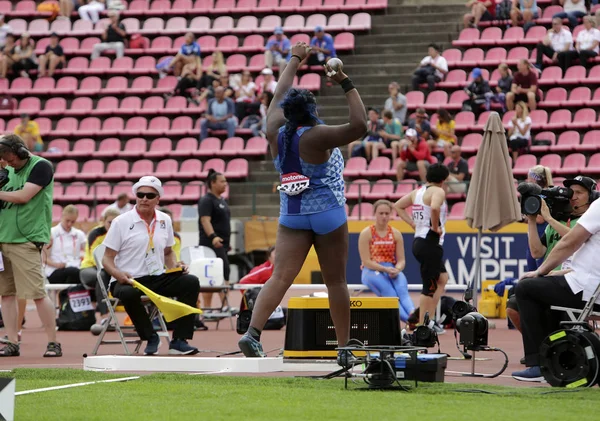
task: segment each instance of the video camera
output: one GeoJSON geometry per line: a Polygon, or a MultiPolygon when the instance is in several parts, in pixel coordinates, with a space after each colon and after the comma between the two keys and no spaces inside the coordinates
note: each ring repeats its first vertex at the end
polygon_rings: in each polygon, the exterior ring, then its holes
{"type": "Polygon", "coordinates": [[[433,347],[439,342],[437,333],[433,328],[433,321],[430,321],[429,313],[426,313],[423,325],[417,327],[414,332],[412,341],[415,346],[426,347],[428,348],[433,347]]]}
{"type": "Polygon", "coordinates": [[[488,321],[484,316],[477,312],[477,309],[468,303],[461,301],[457,301],[452,308],[453,315],[456,323],[456,328],[459,332],[460,342],[466,349],[476,351],[488,345],[488,330],[489,325],[488,321]]]}
{"type": "Polygon", "coordinates": [[[557,186],[544,189],[533,183],[524,182],[519,185],[517,189],[521,196],[521,212],[525,215],[539,215],[542,207],[542,198],[546,201],[552,217],[559,221],[564,221],[568,220],[573,211],[570,201],[573,195],[573,191],[569,188],[557,186]]]}

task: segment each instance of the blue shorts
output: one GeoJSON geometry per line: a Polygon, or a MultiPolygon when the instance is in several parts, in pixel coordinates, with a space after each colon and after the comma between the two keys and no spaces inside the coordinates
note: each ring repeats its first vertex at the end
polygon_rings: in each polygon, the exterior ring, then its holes
{"type": "Polygon", "coordinates": [[[312,231],[318,235],[324,235],[330,233],[344,224],[347,220],[346,212],[344,207],[340,207],[317,213],[305,215],[281,215],[279,219],[279,223],[284,226],[291,229],[312,231]]]}

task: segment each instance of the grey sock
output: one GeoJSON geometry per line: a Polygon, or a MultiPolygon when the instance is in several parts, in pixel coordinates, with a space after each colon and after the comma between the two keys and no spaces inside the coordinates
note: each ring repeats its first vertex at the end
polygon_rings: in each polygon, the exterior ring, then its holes
{"type": "Polygon", "coordinates": [[[258,341],[260,341],[261,331],[253,327],[249,327],[248,332],[251,337],[258,341]]]}

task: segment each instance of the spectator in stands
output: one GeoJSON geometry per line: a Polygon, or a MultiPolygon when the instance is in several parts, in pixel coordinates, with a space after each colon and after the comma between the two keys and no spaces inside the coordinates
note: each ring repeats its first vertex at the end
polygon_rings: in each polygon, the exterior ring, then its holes
{"type": "MultiPolygon", "coordinates": [[[[97,280],[97,269],[93,254],[96,248],[102,244],[111,225],[113,220],[121,214],[119,210],[110,207],[105,209],[101,217],[102,221],[101,225],[94,228],[89,232],[85,249],[84,257],[79,268],[79,278],[82,284],[89,290],[94,289],[97,305],[96,309],[100,316],[100,325],[107,323],[108,313],[108,309],[106,303],[102,301],[103,297],[102,292],[97,280]]],[[[105,280],[105,287],[108,288],[109,281],[110,277],[106,276],[102,278],[105,280]]]]}
{"type": "Polygon", "coordinates": [[[211,65],[204,69],[200,69],[201,76],[201,77],[198,83],[198,89],[203,89],[212,86],[213,80],[218,80],[220,76],[228,73],[224,58],[223,53],[217,50],[212,53],[212,60],[211,65]]]}
{"type": "Polygon", "coordinates": [[[380,150],[385,148],[380,132],[384,130],[384,124],[380,117],[380,113],[378,109],[374,108],[369,108],[368,111],[368,123],[367,121],[368,130],[362,141],[364,147],[367,160],[370,160],[378,157],[380,150]]]}
{"type": "Polygon", "coordinates": [[[21,123],[16,126],[14,130],[14,133],[22,138],[25,144],[30,151],[39,152],[43,150],[44,146],[43,141],[40,134],[39,127],[38,123],[30,119],[30,115],[26,113],[22,113],[20,117],[21,117],[21,123]]]}
{"type": "Polygon", "coordinates": [[[494,95],[486,97],[487,100],[485,106],[485,107],[488,112],[491,108],[491,102],[499,103],[502,107],[502,113],[506,113],[506,94],[511,91],[512,82],[513,78],[510,69],[506,63],[501,63],[498,67],[500,77],[497,82],[497,85],[495,89],[494,95]]]}
{"type": "Polygon", "coordinates": [[[415,129],[408,129],[405,134],[405,138],[400,143],[400,159],[397,168],[397,181],[403,181],[405,171],[418,171],[421,181],[426,182],[426,177],[427,169],[432,162],[431,153],[426,141],[419,137],[415,129]]]}
{"type": "Polygon", "coordinates": [[[0,49],[1,51],[4,47],[6,43],[6,39],[8,35],[12,33],[12,29],[10,25],[5,22],[5,16],[0,14],[0,49]]]}
{"type": "Polygon", "coordinates": [[[466,182],[469,178],[469,174],[468,161],[461,156],[461,147],[455,144],[450,150],[451,161],[447,165],[450,175],[447,181],[448,191],[452,193],[465,193],[467,188],[466,182]]]}
{"type": "MultiPolygon", "coordinates": [[[[202,69],[201,56],[201,49],[199,44],[195,40],[195,36],[191,31],[185,34],[185,42],[181,47],[178,53],[165,70],[167,71],[172,68],[175,76],[180,76],[187,65],[189,71],[195,67],[202,69]]],[[[163,71],[161,77],[165,74],[163,71]]]]}
{"type": "Polygon", "coordinates": [[[410,120],[408,124],[409,128],[415,129],[419,136],[421,138],[426,141],[429,140],[431,133],[431,128],[427,113],[425,111],[423,108],[417,108],[415,115],[415,118],[410,120]]]}
{"type": "Polygon", "coordinates": [[[379,131],[379,134],[383,140],[385,147],[392,149],[392,162],[395,162],[399,154],[400,141],[403,137],[403,127],[401,121],[395,118],[391,110],[387,109],[383,113],[383,117],[384,129],[379,131]]]}
{"type": "Polygon", "coordinates": [[[412,83],[413,90],[418,90],[421,83],[427,83],[429,92],[435,90],[435,84],[443,79],[448,70],[447,60],[440,54],[439,47],[435,44],[430,44],[428,48],[428,55],[422,59],[419,66],[413,74],[412,83]]]}
{"type": "Polygon", "coordinates": [[[243,277],[239,282],[239,284],[265,284],[270,278],[273,272],[275,256],[275,248],[274,246],[267,249],[267,260],[263,264],[256,266],[250,270],[248,274],[243,277]]]}
{"type": "Polygon", "coordinates": [[[522,22],[526,32],[529,27],[534,25],[533,19],[538,19],[538,13],[537,0],[513,0],[513,6],[511,10],[510,15],[512,25],[516,27],[522,22]]]}
{"type": "Polygon", "coordinates": [[[225,90],[222,86],[215,89],[215,97],[208,102],[206,113],[206,118],[201,121],[201,125],[200,142],[208,136],[208,129],[217,130],[227,130],[227,136],[232,138],[235,134],[236,124],[236,120],[234,116],[235,110],[235,106],[233,100],[225,97],[225,90]]]}
{"type": "Polygon", "coordinates": [[[291,57],[291,44],[289,39],[284,34],[282,27],[276,27],[274,31],[274,37],[268,41],[265,47],[265,67],[271,69],[276,64],[279,68],[279,75],[281,75],[291,57]]]}
{"type": "MultiPolygon", "coordinates": [[[[212,93],[204,89],[203,91],[206,95],[200,95],[201,98],[194,98],[191,91],[196,91],[194,88],[201,83],[202,69],[197,66],[184,66],[183,70],[175,87],[173,92],[163,95],[166,100],[170,99],[172,96],[177,95],[186,97],[188,101],[192,102],[198,105],[200,101],[212,93]]],[[[214,90],[212,94],[214,97],[214,90]]],[[[211,89],[212,87],[212,81],[211,83],[211,89]]]]}
{"type": "Polygon", "coordinates": [[[555,17],[552,20],[552,28],[548,30],[546,37],[536,46],[537,54],[535,66],[541,71],[543,68],[543,56],[550,58],[553,62],[558,60],[559,63],[564,62],[564,58],[573,47],[573,40],[572,35],[568,28],[563,26],[561,18],[555,17]]]}
{"type": "MultiPolygon", "coordinates": [[[[192,307],[196,306],[200,287],[198,278],[188,273],[186,266],[178,263],[173,248],[175,241],[171,218],[156,209],[160,198],[164,194],[162,183],[155,176],[143,176],[133,187],[133,192],[137,198],[135,209],[114,219],[103,243],[106,247],[102,263],[105,269],[112,277],[109,289],[115,297],[122,301],[128,314],[132,321],[141,340],[148,341],[144,353],[148,355],[157,354],[160,340],[141,301],[142,292],[131,285],[132,278],[158,294],[174,297],[179,301],[192,307]]],[[[198,349],[188,344],[187,340],[192,339],[194,330],[194,315],[190,314],[176,320],[174,324],[173,337],[169,346],[169,354],[180,355],[192,355],[198,353],[198,349]]]]}
{"type": "Polygon", "coordinates": [[[249,105],[255,102],[256,98],[256,86],[252,79],[251,72],[245,69],[242,73],[241,83],[235,89],[235,113],[240,122],[247,114],[249,105]]]}
{"type": "Polygon", "coordinates": [[[583,18],[584,28],[577,36],[575,49],[567,52],[561,57],[559,54],[559,64],[563,71],[564,72],[570,67],[573,59],[579,58],[581,65],[585,66],[588,69],[594,65],[594,61],[592,59],[598,55],[600,38],[600,31],[595,26],[595,20],[590,16],[586,16],[583,18]]]}
{"type": "Polygon", "coordinates": [[[78,229],[73,226],[77,220],[79,212],[77,208],[73,205],[67,205],[63,210],[60,223],[52,228],[49,244],[44,247],[45,267],[45,274],[50,284],[78,284],[80,281],[80,272],[81,254],[85,251],[86,243],[86,237],[83,231],[78,229]]]}
{"type": "Polygon", "coordinates": [[[250,126],[253,136],[257,136],[266,137],[266,117],[268,108],[274,96],[272,92],[268,91],[264,91],[261,96],[261,102],[259,110],[260,117],[260,121],[255,123],[250,126]]]}
{"type": "Polygon", "coordinates": [[[37,60],[34,48],[34,42],[28,33],[24,32],[17,43],[15,49],[15,53],[13,56],[13,62],[12,68],[15,75],[28,78],[29,76],[28,72],[37,68],[37,60]]]}
{"type": "Polygon", "coordinates": [[[127,35],[125,27],[119,20],[119,16],[118,12],[112,10],[107,13],[110,19],[110,23],[106,27],[102,35],[102,42],[94,45],[91,57],[92,60],[100,56],[103,51],[110,50],[114,50],[118,59],[124,56],[125,42],[127,35]]]}
{"type": "Polygon", "coordinates": [[[405,96],[400,92],[400,85],[396,82],[391,82],[388,86],[388,90],[389,96],[386,100],[384,105],[384,109],[392,111],[395,119],[399,120],[402,125],[406,121],[407,105],[407,100],[405,96]]]}
{"type": "Polygon", "coordinates": [[[230,83],[229,75],[227,73],[225,74],[220,76],[220,86],[224,87],[225,93],[225,97],[232,97],[234,93],[234,90],[230,83]]]}
{"type": "Polygon", "coordinates": [[[528,149],[531,143],[531,132],[530,132],[532,121],[528,114],[529,114],[526,102],[519,101],[516,105],[515,116],[509,121],[508,125],[509,147],[512,153],[513,163],[516,161],[520,151],[528,149]]]}
{"type": "Polygon", "coordinates": [[[44,54],[39,57],[38,77],[42,77],[46,76],[46,67],[48,67],[48,76],[53,77],[55,71],[62,68],[66,63],[66,61],[63,49],[59,44],[59,39],[57,33],[51,33],[50,42],[46,49],[44,54]]]}
{"type": "Polygon", "coordinates": [[[60,15],[59,18],[62,19],[70,19],[71,15],[74,11],[78,11],[79,7],[83,4],[83,0],[59,0],[60,15]]]}
{"type": "Polygon", "coordinates": [[[263,82],[257,85],[257,96],[261,95],[265,92],[269,92],[272,94],[274,94],[277,84],[275,78],[271,69],[266,68],[261,71],[261,73],[263,76],[263,82]]]}
{"type": "Polygon", "coordinates": [[[563,12],[560,12],[554,15],[553,18],[560,18],[561,20],[567,18],[569,21],[569,26],[573,29],[577,26],[578,20],[587,14],[587,10],[585,4],[585,0],[559,0],[559,2],[563,7],[563,12]]]}
{"type": "Polygon", "coordinates": [[[521,101],[526,102],[530,110],[536,109],[538,100],[537,95],[538,78],[536,72],[531,70],[531,66],[527,59],[521,59],[517,66],[519,71],[514,74],[511,88],[511,92],[506,94],[506,103],[508,110],[514,110],[514,103],[521,101]]]}
{"type": "Polygon", "coordinates": [[[7,34],[4,46],[0,51],[0,79],[6,78],[8,69],[12,67],[14,63],[14,59],[16,48],[15,37],[11,34],[7,34]]]}
{"type": "Polygon", "coordinates": [[[435,147],[443,148],[445,157],[450,156],[450,148],[457,143],[457,137],[455,134],[455,123],[448,111],[444,108],[439,108],[437,112],[438,114],[438,120],[435,127],[431,129],[433,134],[436,138],[436,140],[429,140],[428,145],[432,151],[435,147]]]}
{"type": "Polygon", "coordinates": [[[336,53],[334,45],[334,41],[331,35],[326,34],[322,26],[317,26],[314,31],[314,35],[311,40],[310,45],[312,49],[308,61],[308,65],[323,65],[331,58],[336,57],[336,53]]]}
{"type": "Polygon", "coordinates": [[[125,213],[133,209],[133,205],[130,202],[129,195],[124,192],[117,195],[117,200],[106,208],[103,213],[104,217],[109,209],[116,209],[121,214],[125,213]]]}
{"type": "Polygon", "coordinates": [[[104,11],[106,7],[105,0],[81,0],[81,4],[77,10],[81,19],[91,21],[95,24],[100,20],[100,12],[104,11]]]}
{"type": "Polygon", "coordinates": [[[488,81],[484,80],[481,69],[479,68],[474,68],[471,74],[472,82],[464,89],[469,98],[463,102],[462,111],[472,111],[476,119],[477,119],[482,111],[482,106],[485,106],[492,94],[488,81]]]}
{"type": "Polygon", "coordinates": [[[464,28],[474,27],[478,26],[479,22],[484,21],[491,21],[495,19],[496,11],[496,6],[495,1],[491,0],[467,0],[466,7],[471,10],[469,13],[465,14],[463,18],[464,28]]]}

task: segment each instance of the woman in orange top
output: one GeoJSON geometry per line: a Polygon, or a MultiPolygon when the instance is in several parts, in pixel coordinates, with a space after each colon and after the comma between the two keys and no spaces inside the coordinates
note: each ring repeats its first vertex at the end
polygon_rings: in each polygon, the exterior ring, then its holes
{"type": "Polygon", "coordinates": [[[398,297],[401,320],[406,322],[414,309],[414,305],[409,295],[406,278],[402,272],[405,266],[405,258],[402,234],[396,229],[389,226],[389,221],[392,210],[392,203],[386,200],[379,200],[374,205],[375,224],[364,229],[359,236],[359,251],[362,262],[362,283],[378,296],[385,297],[398,297]]]}

